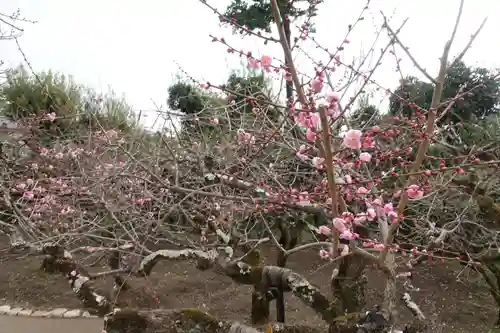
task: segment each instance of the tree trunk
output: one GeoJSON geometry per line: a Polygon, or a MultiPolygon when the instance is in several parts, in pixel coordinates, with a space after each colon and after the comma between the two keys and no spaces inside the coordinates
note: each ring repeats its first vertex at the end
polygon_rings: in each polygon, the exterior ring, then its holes
{"type": "MultiPolygon", "coordinates": [[[[285,226],[283,222],[280,223],[281,234],[279,242],[283,249],[288,250],[292,249],[298,244],[300,232],[297,231],[301,229],[301,225],[295,225],[290,231],[289,226],[285,226]]],[[[277,322],[281,323],[285,323],[285,309],[284,292],[283,288],[278,288],[276,298],[276,317],[277,322]]],[[[284,253],[280,252],[277,259],[277,267],[286,267],[286,263],[287,259],[284,253]]],[[[300,221],[295,220],[295,224],[300,224],[300,221]]]]}
{"type": "Polygon", "coordinates": [[[358,313],[362,311],[365,305],[365,291],[367,280],[365,274],[366,261],[362,257],[353,255],[341,260],[338,275],[332,279],[331,284],[332,294],[338,301],[333,303],[338,305],[337,313],[358,313]]]}
{"type": "Polygon", "coordinates": [[[253,325],[259,325],[268,324],[270,317],[269,302],[264,294],[258,290],[254,289],[252,293],[251,319],[253,325]]]}
{"type": "MultiPolygon", "coordinates": [[[[286,93],[287,105],[290,106],[293,104],[294,97],[293,96],[293,83],[291,80],[287,80],[286,83],[286,93]]],[[[291,43],[291,37],[290,20],[286,19],[284,19],[283,24],[283,26],[287,42],[291,49],[292,46],[291,43]]],[[[286,56],[285,58],[285,62],[287,69],[290,68],[290,63],[289,65],[287,60],[286,62],[286,56]]]]}

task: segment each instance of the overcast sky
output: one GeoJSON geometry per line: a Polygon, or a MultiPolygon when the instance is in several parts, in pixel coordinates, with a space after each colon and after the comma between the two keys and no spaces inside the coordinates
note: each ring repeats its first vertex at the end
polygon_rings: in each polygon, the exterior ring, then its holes
{"type": "MultiPolygon", "coordinates": [[[[154,109],[153,101],[160,105],[165,105],[167,89],[179,71],[176,62],[193,77],[221,84],[231,68],[238,68],[241,60],[237,56],[226,54],[226,46],[212,43],[209,34],[223,37],[233,46],[258,55],[267,54],[281,58],[280,46],[265,46],[255,39],[232,36],[230,30],[219,27],[218,19],[211,11],[197,0],[114,0],[1,0],[0,13],[10,13],[19,8],[24,17],[38,21],[36,25],[22,24],[25,32],[20,41],[22,48],[35,70],[51,69],[73,75],[77,81],[104,92],[109,85],[119,94],[124,93],[128,101],[137,109],[154,109]]],[[[449,38],[459,5],[459,0],[372,0],[364,21],[355,28],[343,57],[346,62],[368,51],[376,36],[376,29],[381,23],[380,10],[392,18],[391,24],[394,30],[406,17],[410,18],[400,36],[420,64],[435,76],[444,42],[449,38]]],[[[500,0],[466,0],[462,21],[451,55],[458,54],[485,17],[491,14],[485,28],[465,58],[466,63],[490,67],[500,67],[500,59],[498,55],[500,23],[496,16],[500,11],[500,0]]],[[[348,24],[353,24],[367,1],[362,0],[325,0],[316,19],[318,42],[332,50],[343,40],[348,24]]],[[[397,85],[399,76],[394,70],[395,60],[388,56],[374,78],[382,87],[393,88],[397,85]]],[[[0,57],[9,67],[22,63],[23,59],[14,42],[0,42],[0,57]]],[[[327,60],[325,53],[314,48],[309,41],[303,45],[316,60],[327,60]]],[[[418,74],[401,50],[403,74],[418,74]]],[[[304,72],[310,71],[311,67],[305,56],[297,53],[297,65],[304,72]]],[[[229,0],[206,0],[222,10],[229,0]]],[[[387,42],[385,34],[376,45],[376,57],[387,42]]],[[[341,72],[333,76],[334,80],[340,80],[341,72]]]]}

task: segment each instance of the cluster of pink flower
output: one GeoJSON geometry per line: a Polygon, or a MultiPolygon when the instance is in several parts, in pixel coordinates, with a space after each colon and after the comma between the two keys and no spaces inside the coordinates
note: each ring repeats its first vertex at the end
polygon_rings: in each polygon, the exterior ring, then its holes
{"type": "MultiPolygon", "coordinates": [[[[321,123],[319,115],[317,112],[309,112],[301,111],[297,112],[294,108],[290,108],[290,111],[296,123],[307,130],[305,135],[308,140],[314,142],[317,138],[317,133],[321,131],[321,123]]],[[[317,105],[321,107],[326,107],[327,113],[334,121],[338,116],[338,102],[339,98],[338,94],[332,92],[327,94],[325,100],[320,100],[317,105]]]]}
{"type": "Polygon", "coordinates": [[[248,132],[242,129],[238,129],[237,134],[237,139],[239,144],[249,144],[251,145],[255,144],[255,136],[248,132]]]}
{"type": "MultiPolygon", "coordinates": [[[[77,221],[76,216],[82,218],[86,213],[75,203],[75,198],[92,197],[100,191],[106,191],[107,196],[113,198],[111,194],[121,189],[107,189],[102,186],[103,180],[125,167],[125,161],[116,158],[116,152],[110,152],[110,148],[115,140],[119,139],[118,132],[113,130],[93,132],[91,140],[82,145],[74,143],[53,142],[51,147],[38,146],[37,150],[32,153],[24,163],[26,167],[21,173],[17,173],[15,178],[10,181],[10,193],[13,198],[18,198],[21,209],[34,225],[52,228],[54,232],[64,229],[77,221]]],[[[40,121],[54,121],[58,117],[53,113],[49,113],[41,117],[40,121]]],[[[135,198],[130,193],[130,200],[141,205],[141,200],[135,198]]],[[[31,126],[38,126],[35,122],[31,126]]],[[[36,150],[33,145],[31,150],[36,150]]],[[[144,203],[148,199],[142,199],[144,203]]]]}
{"type": "Polygon", "coordinates": [[[249,69],[257,69],[261,68],[261,65],[265,70],[267,72],[271,72],[272,63],[272,59],[270,56],[264,55],[263,55],[260,60],[250,56],[247,57],[248,65],[249,69]]]}
{"type": "Polygon", "coordinates": [[[52,224],[56,224],[61,220],[57,218],[70,217],[75,213],[75,209],[70,200],[63,200],[67,195],[73,193],[75,186],[69,179],[59,178],[51,178],[41,179],[36,181],[32,178],[28,178],[23,181],[16,183],[11,189],[11,194],[17,195],[18,193],[22,193],[21,197],[24,201],[24,211],[33,222],[41,222],[44,217],[52,217],[48,220],[52,224]]]}
{"type": "Polygon", "coordinates": [[[383,204],[382,199],[378,198],[372,201],[366,200],[365,203],[368,208],[365,213],[354,214],[349,212],[345,212],[339,217],[333,219],[332,226],[321,226],[318,228],[318,232],[326,236],[331,235],[331,227],[335,228],[340,234],[340,238],[343,239],[350,240],[359,238],[358,234],[351,232],[355,224],[362,224],[368,221],[373,221],[379,218],[384,218],[392,223],[398,220],[398,215],[394,208],[392,202],[383,204]]]}
{"type": "MultiPolygon", "coordinates": [[[[342,239],[354,239],[359,236],[351,230],[353,225],[385,217],[391,223],[398,220],[398,215],[391,202],[382,204],[382,198],[369,199],[370,189],[360,185],[355,191],[358,200],[362,201],[367,208],[365,213],[354,215],[350,213],[344,212],[341,217],[333,219],[332,226],[321,226],[318,231],[325,235],[331,235],[331,228],[338,230],[342,239]]],[[[351,129],[344,133],[343,140],[343,146],[348,149],[356,151],[357,158],[356,165],[372,163],[373,157],[371,152],[375,147],[374,135],[378,133],[383,137],[388,138],[394,137],[400,131],[397,129],[389,130],[382,132],[379,126],[373,126],[365,135],[360,129],[351,129]],[[366,149],[370,151],[360,151],[366,149]]],[[[290,111],[296,123],[305,129],[305,138],[313,143],[319,139],[318,134],[322,129],[321,121],[318,112],[299,110],[298,112],[291,106],[290,111]]],[[[324,99],[320,99],[316,102],[317,106],[326,108],[328,115],[334,122],[339,115],[339,95],[334,92],[328,92],[324,99]]],[[[325,170],[325,158],[316,156],[310,158],[308,154],[310,147],[303,145],[296,151],[296,157],[302,161],[310,161],[314,167],[320,170],[325,170]]],[[[323,71],[318,71],[315,77],[310,83],[311,92],[315,95],[323,92],[325,79],[323,71]]],[[[260,60],[248,56],[248,64],[250,68],[258,68],[262,65],[269,73],[273,58],[264,55],[260,60]]],[[[414,184],[405,189],[409,199],[421,199],[424,195],[424,191],[421,186],[414,184]]],[[[250,137],[247,133],[239,133],[238,139],[242,142],[248,142],[250,137]]],[[[376,249],[381,249],[385,245],[369,242],[363,246],[372,246],[376,249]]],[[[343,176],[347,184],[353,184],[352,177],[348,174],[343,176]]],[[[300,192],[305,194],[300,202],[309,201],[310,197],[307,192],[300,192]]],[[[348,202],[353,199],[350,193],[346,193],[346,198],[348,202]]],[[[402,191],[396,191],[392,197],[399,197],[402,191]]],[[[430,176],[431,172],[426,170],[425,175],[430,176]]],[[[408,153],[413,152],[410,146],[408,153]]],[[[412,123],[413,128],[418,125],[412,123]]],[[[381,161],[377,158],[377,163],[381,161]]]]}
{"type": "MultiPolygon", "coordinates": [[[[360,196],[359,199],[363,200],[366,207],[366,212],[355,215],[351,213],[344,212],[341,217],[333,219],[332,225],[340,234],[340,238],[349,240],[358,238],[360,236],[352,232],[354,224],[360,224],[369,221],[373,221],[379,218],[387,219],[391,224],[398,220],[398,215],[394,208],[392,203],[383,203],[381,198],[377,198],[372,201],[368,200],[365,196],[370,194],[370,190],[363,186],[359,186],[355,193],[360,196]]],[[[360,130],[352,129],[345,133],[343,140],[343,144],[347,149],[360,150],[363,146],[363,134],[360,130]]],[[[424,193],[420,186],[415,184],[409,186],[407,190],[408,197],[412,199],[419,199],[423,197],[424,193]]],[[[372,159],[372,155],[366,151],[359,154],[359,160],[364,163],[369,163],[372,159]]],[[[368,247],[372,247],[379,250],[384,248],[384,244],[371,242],[364,242],[363,246],[368,247]]],[[[317,230],[324,235],[331,235],[331,226],[322,226],[317,230]]],[[[324,159],[313,161],[313,164],[320,169],[323,168],[324,159]]],[[[330,255],[324,250],[319,254],[323,257],[330,257],[330,255]]],[[[351,177],[347,174],[345,177],[347,184],[352,183],[351,177]]],[[[346,198],[349,202],[352,198],[348,193],[346,198]]],[[[401,194],[397,192],[393,195],[396,197],[401,194]]]]}
{"type": "MultiPolygon", "coordinates": [[[[358,156],[354,162],[334,161],[342,167],[342,171],[346,173],[352,164],[358,167],[363,164],[369,164],[374,161],[377,166],[383,158],[394,157],[399,159],[401,166],[405,167],[410,164],[396,154],[412,154],[413,147],[404,148],[394,147],[394,152],[382,153],[376,149],[376,143],[374,137],[379,134],[381,138],[392,139],[401,135],[401,129],[397,127],[390,128],[384,131],[377,125],[364,132],[358,129],[350,129],[343,134],[343,147],[353,151],[351,155],[358,156]]],[[[339,218],[334,219],[331,226],[320,226],[320,232],[324,234],[331,234],[331,228],[336,228],[340,233],[342,239],[354,239],[358,236],[351,230],[354,224],[372,221],[378,218],[385,218],[390,222],[398,221],[398,215],[391,203],[382,204],[382,198],[372,198],[371,193],[372,183],[366,186],[360,186],[355,189],[355,199],[359,200],[366,208],[366,212],[355,216],[350,213],[345,213],[339,218]]],[[[324,71],[317,71],[315,77],[310,82],[311,100],[316,100],[316,106],[325,108],[330,119],[334,121],[339,117],[339,95],[334,92],[327,92],[324,98],[317,99],[318,95],[325,89],[325,76],[324,71]]],[[[305,138],[311,142],[316,142],[319,138],[318,134],[323,130],[319,114],[312,109],[306,111],[298,110],[291,106],[290,112],[296,123],[305,130],[305,138]]],[[[313,166],[320,171],[325,169],[325,158],[308,154],[310,146],[303,145],[296,151],[296,157],[302,161],[310,161],[313,166]]],[[[248,67],[254,69],[262,67],[269,73],[272,66],[272,57],[264,56],[258,59],[248,56],[248,67]]],[[[413,183],[405,189],[408,198],[416,200],[421,199],[424,195],[424,187],[413,183]]],[[[418,139],[422,138],[422,133],[415,129],[424,127],[425,117],[419,117],[414,121],[408,121],[407,124],[413,131],[410,135],[418,139]]],[[[251,136],[247,133],[242,132],[237,135],[240,142],[248,143],[251,136]]],[[[301,191],[300,203],[308,202],[312,198],[307,191],[301,191]]],[[[350,174],[344,174],[345,183],[353,185],[353,180],[350,174]]],[[[383,248],[383,244],[368,242],[364,246],[372,246],[377,249],[383,248]]],[[[346,190],[345,195],[348,202],[354,199],[350,192],[346,190]]],[[[393,198],[401,197],[401,189],[393,194],[393,198]]],[[[422,172],[425,176],[430,176],[434,173],[428,170],[422,172]]],[[[395,116],[394,122],[405,122],[395,116]]],[[[337,55],[334,59],[336,63],[341,63],[337,55]]],[[[391,170],[390,175],[396,177],[397,173],[391,170]]],[[[463,173],[463,169],[459,168],[456,173],[463,173]]],[[[288,81],[291,74],[285,73],[288,81]]],[[[374,179],[375,185],[381,179],[374,179]]],[[[446,168],[443,163],[442,168],[446,168]]],[[[326,184],[322,184],[324,189],[326,184]]]]}
{"type": "MultiPolygon", "coordinates": [[[[321,226],[318,230],[319,233],[326,235],[331,235],[331,228],[336,229],[340,234],[340,238],[348,240],[356,239],[360,236],[352,231],[355,224],[359,224],[369,221],[373,221],[378,218],[384,218],[392,223],[398,220],[398,215],[394,208],[392,203],[382,204],[382,198],[377,198],[370,202],[366,195],[370,194],[370,190],[363,186],[356,188],[356,193],[367,208],[365,213],[361,213],[356,215],[348,212],[344,212],[341,217],[334,218],[331,226],[321,226]]],[[[364,136],[362,131],[357,129],[351,129],[344,133],[343,140],[343,146],[348,149],[357,151],[359,163],[370,163],[372,160],[372,154],[366,151],[359,151],[363,149],[375,148],[375,142],[373,138],[373,134],[381,132],[379,126],[375,126],[369,131],[370,135],[364,136]]],[[[306,138],[311,141],[315,142],[318,138],[317,134],[321,131],[321,121],[317,112],[298,112],[295,115],[295,122],[306,129],[306,138]]],[[[331,92],[326,95],[326,102],[321,101],[317,103],[322,107],[326,107],[327,114],[335,120],[338,115],[338,94],[331,92]]],[[[423,197],[424,192],[419,185],[410,185],[407,190],[408,197],[412,199],[418,199],[423,197]]],[[[322,91],[324,78],[320,71],[311,83],[311,88],[314,93],[318,93],[322,91]]],[[[319,170],[325,169],[325,158],[316,156],[310,159],[313,166],[319,170]]],[[[306,152],[310,149],[303,144],[295,154],[300,160],[305,161],[310,160],[306,152]]],[[[364,242],[363,246],[372,247],[375,249],[382,249],[384,245],[371,242],[364,242]]],[[[323,257],[331,257],[327,250],[321,250],[319,254],[323,257]]],[[[352,179],[350,175],[344,175],[347,184],[352,184],[352,179]]],[[[351,194],[347,193],[347,201],[353,200],[351,194]]],[[[396,192],[394,196],[397,197],[400,193],[396,192]]]]}

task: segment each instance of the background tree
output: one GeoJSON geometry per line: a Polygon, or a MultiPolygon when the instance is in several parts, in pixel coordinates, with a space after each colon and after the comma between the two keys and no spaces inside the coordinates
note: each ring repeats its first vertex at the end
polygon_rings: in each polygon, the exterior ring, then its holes
{"type": "Polygon", "coordinates": [[[214,119],[220,126],[230,122],[230,126],[238,128],[246,127],[248,122],[255,118],[253,114],[259,110],[264,110],[268,118],[276,120],[279,115],[276,109],[268,107],[271,100],[271,89],[269,80],[262,72],[254,71],[231,71],[223,87],[224,91],[219,96],[200,88],[196,82],[181,78],[168,88],[169,97],[167,102],[170,109],[179,111],[187,115],[182,121],[183,130],[192,134],[207,130],[212,131],[214,119]]]}
{"type": "MultiPolygon", "coordinates": [[[[453,107],[447,115],[443,117],[442,122],[450,122],[454,123],[467,121],[471,121],[476,118],[484,118],[498,111],[498,104],[500,100],[500,77],[497,69],[493,70],[489,70],[485,68],[479,67],[466,66],[463,61],[456,61],[448,69],[447,75],[443,92],[443,100],[455,99],[458,91],[463,90],[466,94],[457,99],[453,107]]],[[[410,76],[401,82],[394,94],[425,109],[429,108],[432,98],[433,85],[410,76]]],[[[411,118],[416,109],[396,96],[392,95],[390,99],[390,113],[394,115],[403,115],[411,118]]]]}
{"type": "Polygon", "coordinates": [[[129,131],[136,127],[134,113],[131,106],[122,98],[117,97],[112,91],[102,97],[93,91],[75,82],[72,77],[50,71],[46,72],[32,73],[21,66],[6,72],[6,80],[0,84],[1,115],[14,122],[26,122],[38,117],[44,117],[48,114],[53,114],[55,121],[41,122],[37,134],[41,140],[52,140],[63,136],[75,138],[81,134],[80,130],[89,128],[110,129],[129,131]]]}
{"type": "Polygon", "coordinates": [[[226,88],[230,91],[235,93],[229,97],[230,101],[237,105],[244,105],[243,109],[236,114],[232,112],[233,116],[237,116],[242,112],[245,114],[250,114],[255,113],[256,109],[261,110],[266,109],[266,114],[270,119],[277,120],[279,116],[275,108],[270,108],[268,103],[272,102],[271,93],[271,85],[269,80],[263,72],[256,72],[240,73],[233,71],[227,79],[226,88]],[[248,95],[253,98],[249,100],[248,95]]]}
{"type": "Polygon", "coordinates": [[[169,107],[173,110],[179,110],[184,113],[189,115],[193,115],[197,113],[202,111],[204,107],[203,97],[200,91],[193,84],[181,81],[179,81],[171,85],[168,89],[168,98],[167,103],[169,107]]]}
{"type": "Polygon", "coordinates": [[[381,115],[380,110],[374,105],[370,103],[369,96],[365,95],[360,97],[358,101],[358,105],[356,109],[350,114],[349,119],[352,126],[359,127],[363,127],[369,125],[374,125],[380,121],[381,115]]]}
{"type": "Polygon", "coordinates": [[[203,111],[205,107],[204,97],[202,91],[192,83],[187,82],[184,80],[180,79],[175,83],[168,87],[168,95],[167,104],[170,109],[180,111],[187,116],[181,120],[182,130],[192,134],[196,133],[198,127],[196,121],[197,115],[203,111]]]}
{"type": "MultiPolygon", "coordinates": [[[[269,33],[271,32],[271,25],[275,24],[270,1],[260,0],[233,0],[226,9],[225,16],[231,20],[230,24],[234,34],[249,35],[253,32],[263,31],[269,33]]],[[[284,18],[283,25],[284,32],[289,46],[292,47],[291,24],[294,20],[305,16],[311,18],[317,15],[317,5],[323,1],[295,0],[280,0],[277,1],[281,15],[284,18]]],[[[293,83],[287,79],[286,86],[286,97],[289,104],[293,99],[293,83]]],[[[314,32],[314,26],[308,19],[306,26],[309,32],[314,32]]],[[[289,66],[284,56],[286,66],[289,66]]],[[[295,40],[299,40],[296,36],[295,40]]]]}

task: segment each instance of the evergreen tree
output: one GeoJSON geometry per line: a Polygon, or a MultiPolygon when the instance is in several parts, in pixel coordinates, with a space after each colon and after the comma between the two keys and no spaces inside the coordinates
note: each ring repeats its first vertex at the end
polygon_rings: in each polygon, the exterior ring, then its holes
{"type": "MultiPolygon", "coordinates": [[[[253,32],[262,31],[270,33],[272,24],[276,24],[275,23],[270,0],[233,0],[226,9],[225,16],[231,20],[226,23],[232,26],[235,34],[247,35],[250,33],[238,27],[243,27],[253,32]]],[[[297,0],[279,0],[277,1],[281,15],[284,18],[283,23],[283,27],[287,42],[291,46],[292,37],[291,34],[291,21],[300,17],[306,16],[313,17],[317,15],[317,5],[323,1],[297,0]]],[[[293,83],[290,81],[286,81],[286,93],[287,101],[293,101],[293,83]]],[[[314,32],[313,26],[310,22],[308,28],[310,32],[314,32]]]]}
{"type": "MultiPolygon", "coordinates": [[[[481,119],[497,112],[500,99],[500,77],[497,70],[490,70],[483,68],[466,66],[463,62],[459,61],[449,67],[444,87],[442,101],[448,101],[455,98],[458,91],[462,88],[466,94],[457,99],[451,110],[441,121],[454,123],[471,121],[475,118],[481,119]]],[[[396,95],[427,110],[431,103],[434,86],[430,83],[424,82],[414,77],[407,77],[399,86],[395,92],[396,95]]],[[[403,115],[411,118],[416,110],[397,97],[393,95],[390,99],[390,113],[394,115],[403,115]]],[[[443,103],[443,107],[441,111],[445,108],[447,103],[443,103]]]]}

